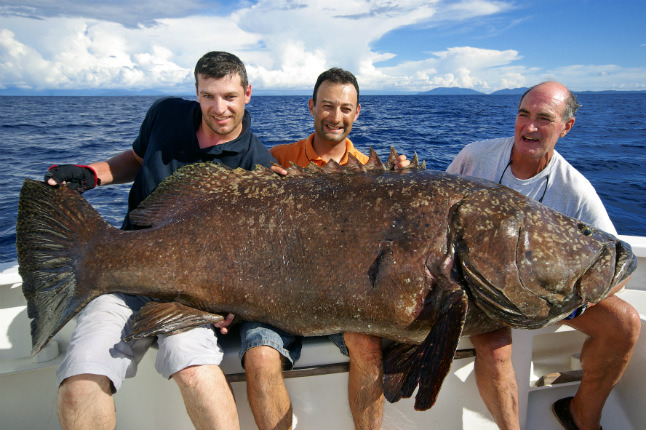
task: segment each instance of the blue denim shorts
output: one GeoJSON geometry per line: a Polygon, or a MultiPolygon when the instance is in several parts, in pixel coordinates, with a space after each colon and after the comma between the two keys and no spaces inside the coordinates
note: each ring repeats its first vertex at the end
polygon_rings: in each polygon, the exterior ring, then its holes
{"type": "MultiPolygon", "coordinates": [[[[243,356],[250,349],[259,346],[268,346],[278,351],[286,360],[284,370],[291,370],[300,357],[302,347],[301,336],[295,336],[267,324],[256,322],[248,322],[246,321],[241,324],[240,329],[241,344],[239,353],[239,357],[244,368],[243,356]]],[[[339,347],[341,354],[348,356],[348,351],[343,338],[343,333],[330,335],[329,338],[339,347]]]]}
{"type": "Polygon", "coordinates": [[[563,319],[566,320],[570,320],[579,316],[583,314],[587,308],[587,303],[584,303],[582,306],[576,309],[569,315],[565,318],[563,319]]]}
{"type": "Polygon", "coordinates": [[[330,340],[336,344],[340,351],[344,356],[349,356],[349,353],[346,345],[344,340],[344,336],[343,333],[337,333],[328,336],[330,340]]]}

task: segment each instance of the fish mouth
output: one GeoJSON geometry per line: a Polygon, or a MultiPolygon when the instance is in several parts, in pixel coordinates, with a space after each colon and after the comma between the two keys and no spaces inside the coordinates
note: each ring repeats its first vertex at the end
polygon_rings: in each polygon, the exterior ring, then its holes
{"type": "Polygon", "coordinates": [[[585,300],[592,303],[597,303],[609,295],[613,294],[616,287],[628,279],[637,266],[637,258],[633,253],[629,244],[620,240],[615,239],[605,244],[598,254],[594,261],[582,275],[578,281],[578,287],[579,295],[585,300]]]}
{"type": "Polygon", "coordinates": [[[637,267],[637,258],[633,252],[631,246],[626,242],[618,240],[616,246],[616,250],[617,260],[615,268],[616,268],[612,283],[613,287],[619,284],[628,278],[634,271],[637,267]]]}

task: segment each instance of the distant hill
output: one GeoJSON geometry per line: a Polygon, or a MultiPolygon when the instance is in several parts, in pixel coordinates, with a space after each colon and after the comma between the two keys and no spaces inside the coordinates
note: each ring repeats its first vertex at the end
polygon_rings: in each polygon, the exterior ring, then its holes
{"type": "Polygon", "coordinates": [[[486,94],[475,90],[466,88],[450,87],[440,87],[425,92],[417,93],[420,95],[484,95],[486,94]]]}
{"type": "Polygon", "coordinates": [[[0,96],[163,96],[183,94],[187,92],[184,90],[179,90],[176,94],[162,90],[138,90],[116,89],[109,89],[105,90],[99,89],[55,89],[37,90],[12,87],[10,88],[0,89],[0,96]]]}
{"type": "Polygon", "coordinates": [[[519,87],[521,88],[508,89],[504,89],[493,92],[489,95],[521,95],[525,93],[529,88],[527,87],[519,87]]]}
{"type": "MultiPolygon", "coordinates": [[[[169,89],[130,90],[126,89],[52,89],[38,90],[9,87],[0,89],[0,96],[155,96],[159,97],[168,96],[175,96],[189,98],[196,97],[189,89],[179,88],[175,90],[169,89]]],[[[525,87],[499,90],[488,94],[468,88],[450,87],[441,87],[423,92],[409,92],[398,90],[362,90],[361,95],[470,95],[509,95],[520,96],[529,88],[525,87]]],[[[307,96],[311,95],[311,90],[298,90],[280,89],[266,90],[256,89],[253,94],[257,96],[307,96]]],[[[608,90],[600,91],[574,91],[575,94],[646,94],[646,90],[634,91],[608,90]]]]}
{"type": "Polygon", "coordinates": [[[634,91],[611,90],[610,90],[605,90],[601,91],[572,91],[576,94],[642,94],[646,93],[646,90],[634,91]]]}
{"type": "MultiPolygon", "coordinates": [[[[487,94],[472,89],[453,87],[440,87],[429,91],[418,93],[420,95],[485,95],[487,94]]],[[[603,90],[599,91],[574,91],[576,95],[583,94],[645,94],[646,90],[634,91],[608,90],[603,90]]],[[[493,92],[487,95],[509,95],[520,96],[526,92],[530,87],[518,87],[520,88],[507,89],[503,89],[493,92]]]]}

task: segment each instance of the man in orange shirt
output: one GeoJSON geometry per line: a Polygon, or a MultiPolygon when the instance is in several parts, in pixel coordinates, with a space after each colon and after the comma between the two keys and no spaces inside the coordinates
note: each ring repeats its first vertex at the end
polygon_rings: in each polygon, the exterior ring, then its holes
{"type": "MultiPolygon", "coordinates": [[[[344,166],[350,153],[365,165],[369,158],[357,150],[347,137],[360,111],[358,83],[353,73],[337,68],[333,68],[319,75],[308,107],[314,119],[315,132],[307,138],[294,143],[274,146],[270,152],[284,168],[288,168],[291,162],[303,167],[313,163],[321,167],[332,159],[344,166]]],[[[299,338],[265,324],[244,322],[240,329],[242,341],[240,352],[247,374],[247,387],[249,401],[258,429],[291,429],[294,425],[291,403],[282,375],[283,368],[291,368],[299,358],[301,346],[299,338]]],[[[349,403],[356,429],[367,430],[381,429],[383,406],[383,375],[381,338],[352,332],[330,336],[344,354],[350,357],[348,393],[349,403]]],[[[405,155],[400,155],[396,168],[406,167],[409,163],[405,155]]]]}
{"type": "Polygon", "coordinates": [[[333,68],[320,75],[314,89],[313,98],[309,100],[309,109],[314,119],[315,132],[307,138],[294,143],[275,146],[269,150],[283,167],[288,168],[291,162],[304,167],[311,162],[319,166],[326,164],[331,159],[343,165],[347,163],[348,154],[352,154],[363,164],[367,163],[368,157],[356,150],[348,137],[354,122],[358,118],[361,107],[358,101],[359,88],[356,79],[352,73],[338,68],[333,68]]]}

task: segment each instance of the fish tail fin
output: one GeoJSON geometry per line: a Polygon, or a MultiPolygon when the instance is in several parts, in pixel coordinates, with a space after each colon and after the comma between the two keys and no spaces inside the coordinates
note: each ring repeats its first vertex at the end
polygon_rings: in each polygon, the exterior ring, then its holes
{"type": "Polygon", "coordinates": [[[22,289],[27,302],[28,315],[31,319],[32,354],[39,352],[60,329],[86,304],[98,294],[79,288],[76,268],[78,259],[86,254],[87,242],[100,231],[110,227],[79,193],[64,186],[52,187],[42,182],[26,179],[21,190],[18,208],[16,244],[20,274],[23,280],[22,289]]]}
{"type": "Polygon", "coordinates": [[[463,291],[454,291],[447,299],[447,305],[434,323],[430,332],[421,345],[395,344],[384,353],[384,396],[390,402],[395,402],[403,398],[410,398],[418,385],[419,387],[415,400],[415,409],[422,411],[429,409],[434,405],[443,382],[450,369],[466,317],[467,309],[467,297],[463,291]]]}

